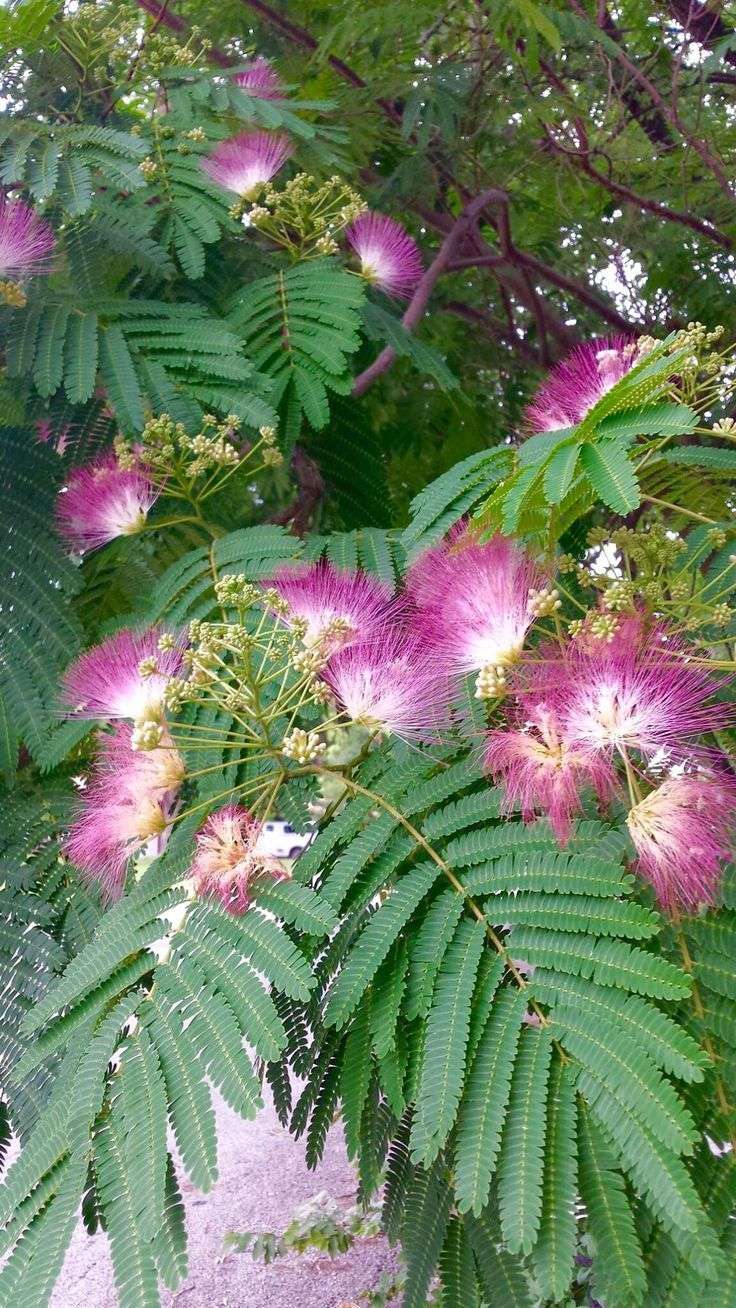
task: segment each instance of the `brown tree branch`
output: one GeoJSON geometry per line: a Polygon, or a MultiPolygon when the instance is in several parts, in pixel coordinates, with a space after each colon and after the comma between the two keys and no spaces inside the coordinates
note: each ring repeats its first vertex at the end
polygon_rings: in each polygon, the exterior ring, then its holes
{"type": "MultiPolygon", "coordinates": [[[[676,143],[665,117],[654,103],[646,101],[629,80],[620,70],[612,66],[611,71],[612,81],[619,99],[630,117],[636,121],[643,132],[657,149],[666,152],[674,150],[676,143]]],[[[601,30],[620,47],[623,48],[623,36],[604,4],[600,4],[599,25],[601,30]]]]}
{"type": "Polygon", "coordinates": [[[318,465],[305,451],[301,446],[295,445],[291,458],[291,466],[297,482],[297,494],[292,503],[274,515],[269,521],[279,525],[291,525],[296,535],[303,536],[311,529],[316,509],[325,496],[326,488],[318,465]]]}
{"type": "Polygon", "coordinates": [[[641,195],[597,169],[591,162],[592,153],[585,124],[582,118],[574,113],[576,102],[569,88],[558,74],[545,60],[541,58],[540,65],[551,85],[565,96],[573,111],[572,121],[577,139],[577,149],[568,149],[561,146],[546,123],[542,123],[546,141],[552,151],[566,158],[610,193],[642,210],[689,228],[724,248],[731,251],[734,241],[714,225],[693,215],[672,208],[656,200],[641,195]]]}
{"type": "MultiPolygon", "coordinates": [[[[691,133],[675,108],[665,99],[656,86],[629,57],[623,47],[616,42],[616,58],[632,79],[640,86],[668,123],[698,155],[721,189],[733,204],[736,195],[720,161],[710,150],[705,140],[691,133]]],[[[578,16],[587,19],[585,10],[578,0],[569,0],[570,6],[578,16]]],[[[605,20],[598,25],[605,31],[605,20]]]]}
{"type": "MultiPolygon", "coordinates": [[[[699,43],[709,48],[728,37],[736,36],[733,28],[724,23],[715,5],[703,3],[698,0],[669,0],[670,11],[686,32],[699,43]]],[[[736,48],[725,51],[724,58],[730,63],[736,65],[736,48]]]]}

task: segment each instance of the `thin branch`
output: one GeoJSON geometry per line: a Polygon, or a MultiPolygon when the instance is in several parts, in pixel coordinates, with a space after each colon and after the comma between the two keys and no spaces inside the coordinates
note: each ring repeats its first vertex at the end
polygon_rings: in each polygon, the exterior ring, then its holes
{"type": "MultiPolygon", "coordinates": [[[[670,125],[698,155],[721,189],[732,203],[736,197],[733,189],[720,161],[711,152],[705,140],[692,134],[675,109],[665,99],[656,86],[629,57],[621,45],[615,41],[616,58],[632,79],[642,88],[670,125]]],[[[588,18],[579,0],[569,0],[570,6],[579,17],[588,18]]]]}
{"type": "MultiPolygon", "coordinates": [[[[698,43],[709,48],[728,38],[734,39],[734,29],[723,22],[715,7],[697,0],[669,0],[669,8],[686,33],[698,43]]],[[[736,65],[736,48],[725,50],[723,57],[730,63],[736,65]]]]}
{"type": "MultiPolygon", "coordinates": [[[[727,250],[732,250],[734,241],[711,223],[642,195],[603,173],[591,163],[591,150],[584,121],[577,115],[572,118],[577,138],[577,149],[567,149],[561,146],[547,124],[542,123],[546,141],[553,152],[568,159],[576,165],[589,177],[610,193],[644,211],[691,229],[727,250]]],[[[569,88],[551,66],[543,58],[539,63],[551,85],[565,96],[571,106],[575,106],[575,100],[569,88]]]]}

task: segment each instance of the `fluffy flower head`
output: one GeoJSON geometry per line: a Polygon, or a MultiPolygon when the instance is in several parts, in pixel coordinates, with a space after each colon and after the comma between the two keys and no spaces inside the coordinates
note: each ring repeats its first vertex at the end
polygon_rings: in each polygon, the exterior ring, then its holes
{"type": "Polygon", "coordinates": [[[575,347],[565,359],[553,369],[526,410],[527,421],[534,431],[550,431],[578,424],[609,389],[626,374],[637,360],[635,343],[623,336],[594,340],[575,347]]]}
{"type": "Polygon", "coordinates": [[[282,620],[289,624],[296,618],[307,624],[303,642],[310,647],[326,642],[329,651],[346,644],[367,640],[394,615],[395,607],[390,587],[369,574],[338,569],[328,562],[321,561],[311,565],[281,568],[267,585],[276,590],[289,607],[282,620]]]}
{"type": "Polygon", "coordinates": [[[517,659],[535,615],[530,600],[530,590],[541,584],[542,575],[534,563],[507,538],[497,535],[485,543],[473,542],[469,537],[461,538],[453,545],[432,549],[418,559],[409,575],[409,590],[418,606],[415,621],[416,630],[453,672],[479,671],[488,667],[505,667],[517,659]]]}
{"type": "Polygon", "coordinates": [[[0,195],[0,278],[17,278],[49,271],[51,255],[55,245],[55,238],[51,226],[38,216],[32,208],[19,200],[10,200],[0,195]]]}
{"type": "Polygon", "coordinates": [[[416,244],[399,222],[388,216],[379,213],[369,212],[357,218],[346,230],[346,240],[360,260],[362,275],[388,294],[401,298],[410,298],[422,275],[423,269],[420,252],[416,244]]]}
{"type": "Polygon", "coordinates": [[[198,893],[217,897],[229,911],[236,914],[242,913],[250,906],[252,881],[256,876],[265,875],[282,880],[289,875],[277,859],[260,854],[257,848],[261,833],[262,824],[246,809],[237,805],[229,805],[210,815],[196,839],[196,854],[191,869],[198,893]]]}
{"type": "Polygon", "coordinates": [[[103,895],[107,900],[117,898],[123,889],[127,864],[132,856],[163,835],[169,823],[174,803],[185,774],[184,761],[168,739],[157,749],[142,753],[133,750],[130,741],[130,727],[119,723],[112,733],[105,737],[93,775],[84,793],[78,814],[65,843],[65,852],[87,879],[101,883],[103,895]]]}
{"type": "Polygon", "coordinates": [[[347,646],[331,657],[323,673],[324,679],[351,721],[372,730],[395,734],[400,737],[429,737],[445,722],[449,695],[449,685],[446,673],[434,655],[419,638],[397,628],[384,630],[370,641],[347,646]]]}
{"type": "Polygon", "coordinates": [[[243,89],[249,95],[255,98],[274,100],[283,98],[283,86],[279,77],[268,59],[262,56],[257,56],[248,62],[240,72],[233,74],[232,81],[243,89]]]}
{"type": "Polygon", "coordinates": [[[564,665],[553,665],[547,672],[546,694],[551,695],[566,740],[597,753],[624,752],[631,747],[648,758],[664,748],[681,757],[685,743],[700,734],[723,726],[730,716],[728,706],[712,702],[714,683],[703,670],[687,661],[684,652],[662,627],[646,633],[635,624],[627,626],[610,644],[596,641],[581,647],[576,643],[564,665]]]}
{"type": "Polygon", "coordinates": [[[712,904],[715,898],[723,860],[729,857],[732,844],[736,799],[736,786],[731,778],[682,774],[668,778],[628,812],[627,825],[637,852],[639,871],[653,886],[660,904],[666,909],[696,910],[701,904],[712,904]]]}
{"type": "Polygon", "coordinates": [[[566,742],[563,737],[553,711],[542,704],[530,707],[524,729],[492,731],[489,735],[484,764],[495,778],[505,784],[506,811],[521,810],[523,821],[529,821],[540,811],[546,814],[558,840],[564,844],[569,837],[572,817],[581,809],[581,789],[590,784],[602,801],[609,798],[616,790],[616,774],[606,759],[566,742]]]}
{"type": "Polygon", "coordinates": [[[104,754],[85,792],[78,814],[65,843],[65,853],[89,881],[98,881],[107,900],[116,898],[122,892],[128,860],[150,841],[162,834],[168,823],[168,808],[173,795],[159,785],[152,785],[150,773],[144,762],[129,754],[123,737],[118,734],[107,742],[104,754]]]}
{"type": "Polygon", "coordinates": [[[80,656],[71,666],[64,677],[63,690],[65,702],[77,716],[92,718],[157,719],[162,712],[164,695],[169,677],[177,675],[181,666],[181,645],[161,652],[158,642],[162,633],[158,627],[144,633],[122,630],[80,656]],[[141,662],[154,659],[156,671],[144,676],[140,670],[141,662]]]}
{"type": "Polygon", "coordinates": [[[105,899],[110,900],[118,897],[122,892],[128,860],[149,842],[165,830],[168,820],[159,800],[152,796],[143,796],[137,804],[128,799],[114,802],[91,787],[86,794],[84,803],[76,820],[71,828],[64,847],[66,855],[89,881],[99,881],[105,899]]]}
{"type": "Polygon", "coordinates": [[[111,733],[104,738],[98,764],[99,785],[106,787],[111,797],[122,797],[137,801],[145,794],[167,800],[178,790],[184,779],[186,770],[183,758],[166,733],[162,736],[161,744],[151,749],[143,751],[133,749],[131,742],[131,729],[127,723],[118,722],[111,733]]]}
{"type": "Polygon", "coordinates": [[[122,469],[114,458],[106,456],[89,465],[73,470],[66,487],[57,498],[57,524],[59,532],[73,549],[80,552],[99,547],[120,536],[134,534],[141,530],[158,493],[142,469],[122,469]]]}
{"type": "Polygon", "coordinates": [[[260,185],[269,181],[291,155],[293,147],[284,134],[261,131],[240,135],[222,142],[210,156],[202,160],[202,166],[214,182],[226,189],[248,200],[255,195],[260,185]]]}

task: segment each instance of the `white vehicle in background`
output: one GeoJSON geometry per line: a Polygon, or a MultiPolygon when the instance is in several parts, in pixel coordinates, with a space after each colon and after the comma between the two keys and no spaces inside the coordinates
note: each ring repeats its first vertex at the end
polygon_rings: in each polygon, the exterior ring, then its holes
{"type": "Polygon", "coordinates": [[[266,822],[259,838],[257,849],[260,853],[278,858],[296,859],[314,838],[315,832],[299,833],[287,822],[279,819],[274,819],[266,822]]]}

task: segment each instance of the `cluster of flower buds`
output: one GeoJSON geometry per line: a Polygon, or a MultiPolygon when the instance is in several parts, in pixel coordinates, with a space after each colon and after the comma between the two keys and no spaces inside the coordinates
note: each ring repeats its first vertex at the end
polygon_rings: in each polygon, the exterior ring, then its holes
{"type": "Polygon", "coordinates": [[[323,756],[325,748],[323,740],[318,732],[304,730],[297,727],[284,736],[281,747],[281,751],[284,757],[295,762],[300,765],[306,765],[317,761],[323,756]]]}
{"type": "Polygon", "coordinates": [[[166,69],[178,67],[194,68],[206,64],[206,44],[202,39],[202,29],[193,24],[186,42],[179,41],[174,34],[160,29],[147,34],[141,54],[144,72],[152,76],[160,75],[166,69]]]}
{"type": "Polygon", "coordinates": [[[546,586],[539,589],[532,587],[529,593],[529,609],[532,615],[537,618],[551,616],[560,610],[562,606],[558,589],[546,586]]]}
{"type": "Polygon", "coordinates": [[[244,456],[236,441],[239,436],[241,421],[237,415],[230,414],[223,421],[212,415],[205,415],[201,430],[195,434],[189,433],[183,424],[175,421],[167,414],[148,420],[135,447],[121,435],[116,439],[114,447],[120,462],[127,466],[144,465],[159,477],[166,479],[172,475],[191,480],[214,470],[233,467],[239,463],[244,456]]]}
{"type": "Polygon", "coordinates": [[[508,687],[508,681],[506,668],[490,665],[480,670],[476,679],[474,697],[481,700],[489,700],[501,698],[505,695],[508,687]]]}
{"type": "MultiPolygon", "coordinates": [[[[611,532],[603,528],[594,528],[588,533],[589,556],[585,563],[573,562],[571,567],[581,585],[598,593],[601,608],[595,611],[593,631],[605,636],[606,615],[634,613],[642,606],[662,615],[674,615],[682,629],[697,632],[704,627],[726,625],[730,620],[730,607],[724,597],[736,587],[736,573],[730,555],[713,577],[692,568],[701,553],[722,550],[728,540],[728,530],[715,525],[702,533],[697,554],[689,552],[686,540],[661,523],[656,522],[638,530],[620,528],[611,532]]],[[[569,627],[573,635],[586,625],[586,620],[578,620],[569,627]]],[[[615,623],[611,623],[609,635],[615,631],[615,623]]]]}
{"type": "Polygon", "coordinates": [[[250,207],[244,199],[233,206],[233,215],[242,220],[244,226],[256,228],[276,244],[303,258],[312,255],[330,255],[338,252],[337,236],[365,211],[366,205],[360,195],[336,175],[321,183],[307,173],[300,172],[279,189],[270,184],[263,186],[256,204],[250,207]]]}

